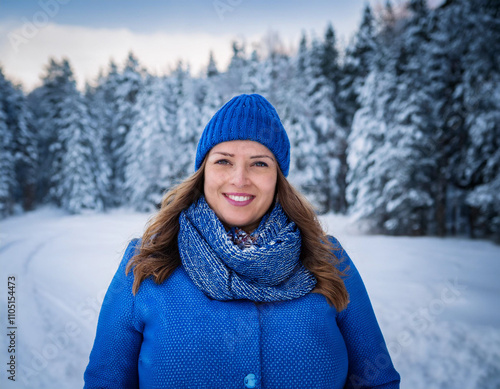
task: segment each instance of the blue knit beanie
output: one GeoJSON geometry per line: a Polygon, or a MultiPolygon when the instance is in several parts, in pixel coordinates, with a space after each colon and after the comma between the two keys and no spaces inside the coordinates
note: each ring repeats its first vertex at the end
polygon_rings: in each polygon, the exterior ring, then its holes
{"type": "Polygon", "coordinates": [[[207,153],[216,145],[223,142],[237,140],[252,140],[262,144],[272,151],[284,176],[288,176],[290,160],[290,143],[286,132],[274,107],[263,97],[257,94],[248,95],[244,94],[233,98],[217,111],[205,128],[198,143],[195,164],[195,171],[199,169],[207,153]]]}

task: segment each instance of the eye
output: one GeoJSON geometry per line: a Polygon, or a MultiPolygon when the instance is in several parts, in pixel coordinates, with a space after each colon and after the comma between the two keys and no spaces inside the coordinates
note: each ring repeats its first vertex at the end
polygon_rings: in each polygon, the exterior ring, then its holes
{"type": "Polygon", "coordinates": [[[258,167],[268,167],[268,164],[266,162],[260,161],[256,161],[254,165],[258,167]]]}
{"type": "Polygon", "coordinates": [[[218,160],[214,163],[217,164],[222,165],[226,165],[230,163],[227,159],[222,159],[218,160]]]}

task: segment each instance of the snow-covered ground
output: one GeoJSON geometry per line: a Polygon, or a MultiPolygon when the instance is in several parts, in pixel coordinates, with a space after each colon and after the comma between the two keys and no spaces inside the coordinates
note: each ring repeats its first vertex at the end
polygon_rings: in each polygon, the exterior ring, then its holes
{"type": "MultiPolygon", "coordinates": [[[[459,388],[500,389],[500,247],[489,242],[458,239],[415,238],[372,236],[361,236],[350,230],[344,218],[332,215],[321,218],[330,234],[337,236],[357,266],[364,279],[395,364],[402,376],[402,389],[459,388]]],[[[129,240],[140,236],[150,215],[121,210],[106,214],[70,216],[58,210],[47,208],[2,221],[0,225],[0,314],[2,333],[7,332],[7,276],[16,276],[16,350],[17,360],[16,383],[7,380],[8,345],[9,337],[2,335],[0,343],[0,388],[29,388],[70,389],[83,387],[83,374],[93,342],[99,309],[105,292],[129,240]]]]}

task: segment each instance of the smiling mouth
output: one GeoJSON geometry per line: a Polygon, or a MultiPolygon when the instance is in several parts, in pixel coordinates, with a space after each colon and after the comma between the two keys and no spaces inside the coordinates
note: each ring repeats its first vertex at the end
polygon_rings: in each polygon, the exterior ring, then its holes
{"type": "Polygon", "coordinates": [[[230,194],[224,194],[225,198],[227,199],[230,204],[240,206],[248,205],[256,197],[251,195],[230,194]]]}
{"type": "Polygon", "coordinates": [[[250,200],[254,196],[236,195],[226,194],[226,198],[227,197],[235,201],[237,201],[241,202],[250,200]]]}

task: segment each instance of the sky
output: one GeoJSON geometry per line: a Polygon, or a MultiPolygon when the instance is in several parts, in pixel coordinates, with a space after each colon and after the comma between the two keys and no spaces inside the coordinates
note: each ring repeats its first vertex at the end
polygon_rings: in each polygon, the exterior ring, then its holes
{"type": "MultiPolygon", "coordinates": [[[[207,65],[211,50],[220,71],[227,67],[232,53],[231,42],[235,40],[246,42],[247,53],[257,47],[263,48],[267,37],[279,37],[285,50],[292,53],[296,50],[302,33],[322,38],[329,22],[334,26],[340,48],[345,46],[360,24],[363,8],[368,2],[373,6],[386,2],[381,0],[164,0],[0,0],[0,64],[7,78],[16,83],[21,83],[27,92],[39,85],[49,58],[68,58],[74,71],[78,85],[82,89],[85,82],[94,83],[100,71],[105,71],[111,59],[122,66],[130,50],[138,57],[140,64],[154,74],[165,74],[175,67],[179,60],[189,65],[192,75],[199,75],[207,65]]],[[[397,4],[403,0],[393,0],[397,4]]]]}

